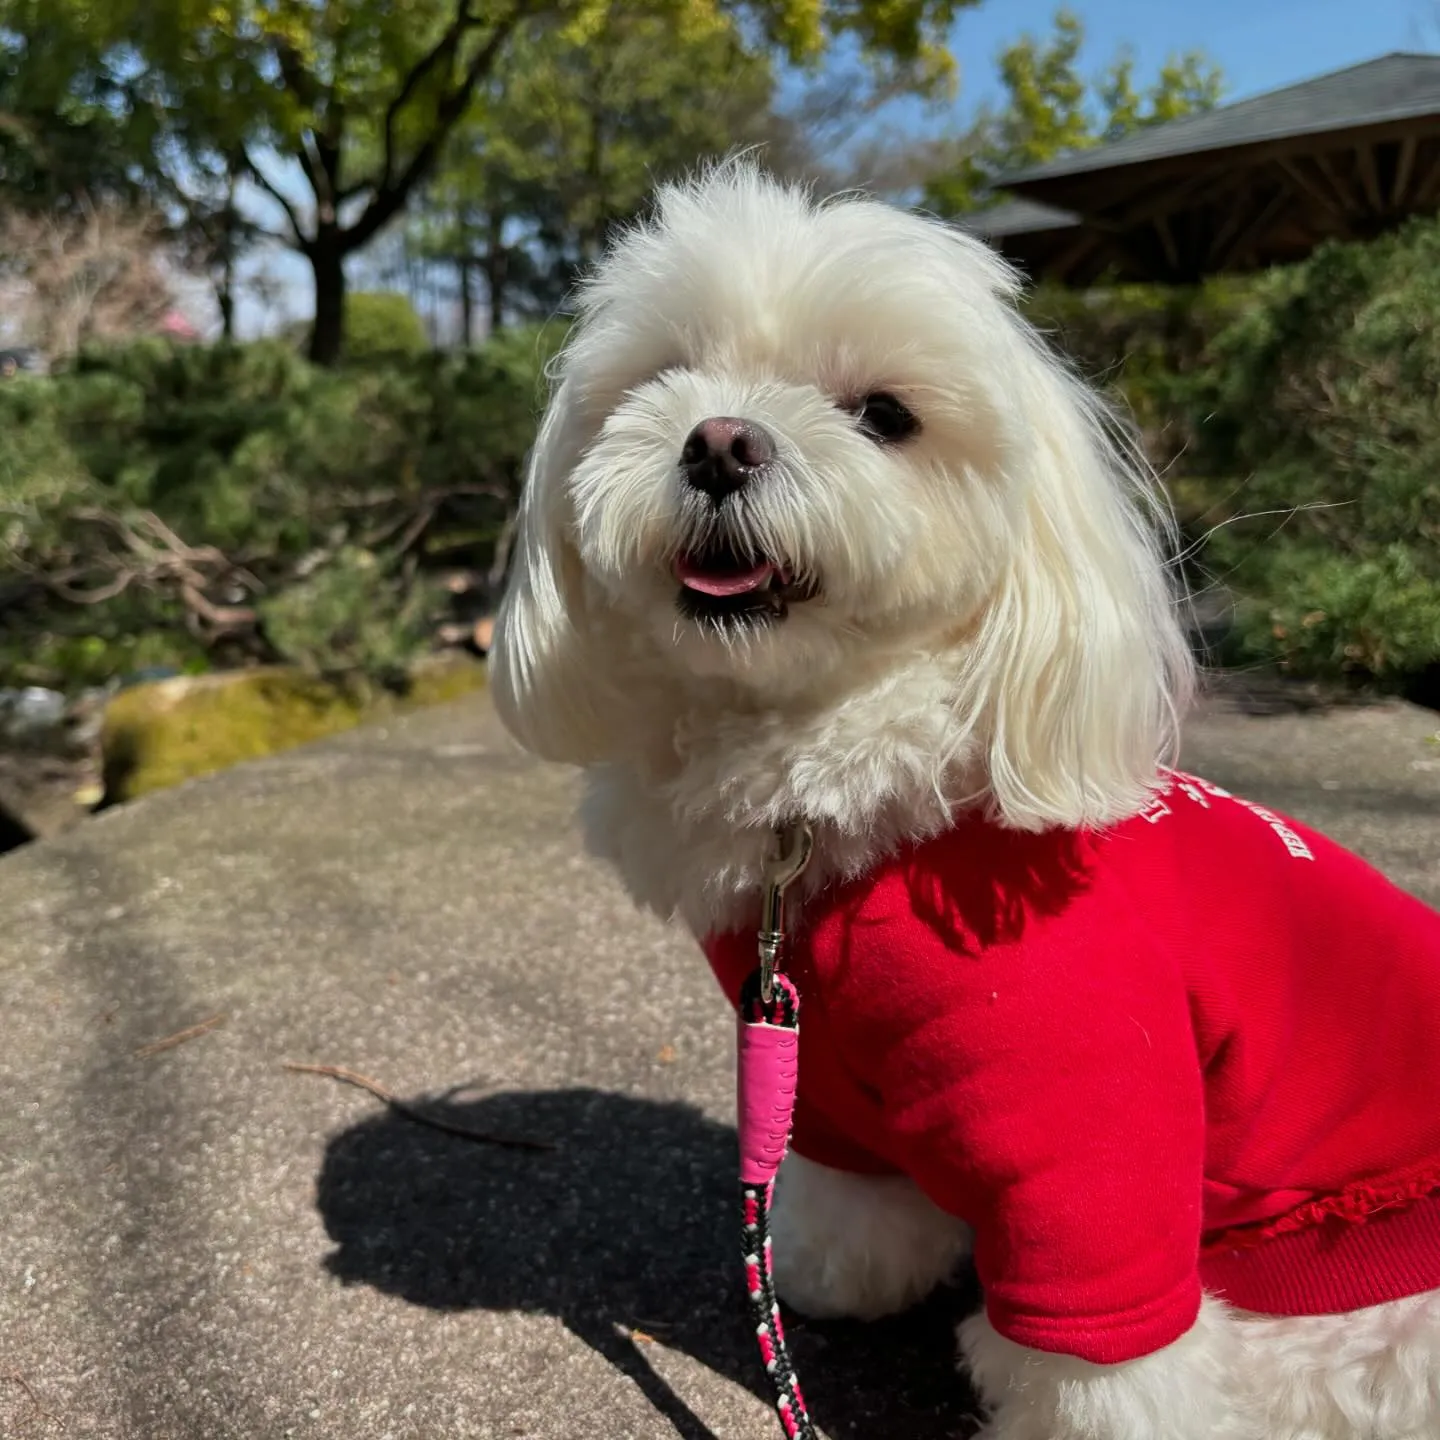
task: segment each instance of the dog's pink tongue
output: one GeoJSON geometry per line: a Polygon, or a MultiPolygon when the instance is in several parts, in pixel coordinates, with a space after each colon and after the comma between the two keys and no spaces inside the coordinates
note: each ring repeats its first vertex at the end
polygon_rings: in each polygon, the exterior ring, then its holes
{"type": "Polygon", "coordinates": [[[683,556],[676,562],[676,574],[682,585],[694,591],[716,597],[725,597],[756,591],[765,587],[776,574],[776,567],[771,563],[763,562],[746,571],[722,572],[706,570],[689,557],[683,556]]]}

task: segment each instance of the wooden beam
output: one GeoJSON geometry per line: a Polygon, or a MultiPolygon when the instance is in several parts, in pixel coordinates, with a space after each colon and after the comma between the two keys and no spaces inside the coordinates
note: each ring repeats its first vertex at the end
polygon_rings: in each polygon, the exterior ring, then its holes
{"type": "MultiPolygon", "coordinates": [[[[1165,190],[1150,190],[1135,203],[1109,212],[1092,212],[1082,219],[1086,226],[1116,236],[1166,217],[1170,218],[1183,209],[1192,209],[1211,199],[1232,194],[1237,187],[1237,175],[1232,171],[1223,171],[1217,174],[1206,170],[1185,178],[1185,182],[1165,190]]],[[[1242,172],[1247,179],[1251,172],[1242,172]]]]}
{"type": "Polygon", "coordinates": [[[1063,283],[1078,265],[1087,258],[1099,243],[1102,237],[1095,232],[1083,233],[1073,244],[1060,254],[1053,264],[1045,268],[1054,279],[1063,283]]]}
{"type": "Polygon", "coordinates": [[[1300,162],[1303,157],[1279,158],[1276,163],[1295,189],[1302,191],[1330,214],[1342,220],[1348,219],[1347,212],[1342,204],[1304,172],[1300,162]]]}
{"type": "Polygon", "coordinates": [[[1313,156],[1313,162],[1342,204],[1347,215],[1353,215],[1362,208],[1357,202],[1357,198],[1344,181],[1339,177],[1331,163],[1329,155],[1317,154],[1313,156]]]}
{"type": "Polygon", "coordinates": [[[1355,151],[1357,167],[1366,196],[1369,200],[1374,214],[1379,215],[1384,213],[1384,203],[1382,199],[1374,149],[1371,145],[1361,143],[1355,151]]]}
{"type": "Polygon", "coordinates": [[[1429,156],[1428,168],[1422,165],[1420,174],[1416,183],[1412,188],[1410,207],[1415,210],[1422,210],[1433,203],[1440,188],[1440,153],[1432,150],[1429,156]]]}
{"type": "Polygon", "coordinates": [[[1237,235],[1252,225],[1257,217],[1265,212],[1266,206],[1273,203],[1277,194],[1289,197],[1293,192],[1286,179],[1282,177],[1274,183],[1266,199],[1266,188],[1251,185],[1242,193],[1234,194],[1224,222],[1213,235],[1207,248],[1211,257],[1225,254],[1228,247],[1237,235]]]}
{"type": "Polygon", "coordinates": [[[1392,208],[1398,209],[1403,205],[1406,191],[1413,169],[1418,147],[1418,138],[1411,134],[1404,137],[1400,144],[1396,169],[1391,188],[1390,203],[1392,208]]]}
{"type": "Polygon", "coordinates": [[[1104,217],[1107,223],[1124,228],[1156,219],[1178,208],[1185,202],[1193,202],[1209,191],[1234,185],[1234,173],[1228,171],[1220,178],[1207,170],[1198,170],[1189,175],[1181,177],[1179,183],[1154,191],[1104,217]]]}
{"type": "Polygon", "coordinates": [[[1152,223],[1160,239],[1167,263],[1177,274],[1181,269],[1177,245],[1166,216],[1162,214],[1155,217],[1152,223]]]}
{"type": "Polygon", "coordinates": [[[1209,259],[1214,269],[1223,269],[1244,256],[1247,249],[1253,245],[1284,208],[1291,198],[1291,191],[1281,186],[1228,246],[1212,245],[1209,259]]]}

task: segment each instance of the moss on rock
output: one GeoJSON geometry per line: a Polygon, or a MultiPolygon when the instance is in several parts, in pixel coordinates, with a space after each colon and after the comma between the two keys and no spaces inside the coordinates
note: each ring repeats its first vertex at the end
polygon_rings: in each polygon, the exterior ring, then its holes
{"type": "Polygon", "coordinates": [[[136,686],[117,694],[107,706],[102,736],[106,803],[128,800],[247,761],[275,754],[358,726],[463,696],[485,684],[485,666],[467,655],[437,656],[416,666],[402,694],[321,678],[285,667],[166,679],[136,686]]]}

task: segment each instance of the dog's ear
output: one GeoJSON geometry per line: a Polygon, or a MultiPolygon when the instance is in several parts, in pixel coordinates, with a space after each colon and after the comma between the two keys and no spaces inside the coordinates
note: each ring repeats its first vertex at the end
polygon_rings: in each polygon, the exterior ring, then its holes
{"type": "Polygon", "coordinates": [[[608,757],[612,710],[605,667],[606,658],[591,625],[582,568],[571,534],[571,515],[564,483],[583,446],[573,402],[573,382],[562,381],[548,405],[532,451],[519,509],[510,578],[499,609],[489,664],[493,698],[504,725],[528,749],[545,759],[586,765],[608,757]]]}
{"type": "Polygon", "coordinates": [[[1179,722],[1193,687],[1194,666],[1164,555],[1173,529],[1152,473],[1100,400],[1065,369],[1040,338],[1021,324],[1018,399],[1028,455],[1018,482],[1027,487],[1017,542],[967,662],[975,667],[972,691],[989,698],[979,729],[987,736],[990,792],[1000,820],[1018,828],[1099,826],[1133,815],[1148,802],[1163,766],[1176,758],[1179,722]]]}

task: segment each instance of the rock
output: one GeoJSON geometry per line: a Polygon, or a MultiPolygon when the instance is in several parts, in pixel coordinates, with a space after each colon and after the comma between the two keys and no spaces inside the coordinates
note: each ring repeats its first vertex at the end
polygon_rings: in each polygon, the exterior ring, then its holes
{"type": "MultiPolygon", "coordinates": [[[[169,790],[0,860],[0,973],[5,979],[4,1043],[0,1051],[0,1210],[6,1283],[0,1286],[0,1436],[141,1440],[673,1440],[677,1437],[772,1440],[779,1434],[744,1314],[735,1231],[733,1021],[693,941],[634,911],[610,875],[583,854],[572,815],[578,786],[568,767],[536,765],[506,740],[484,695],[169,790]],[[444,1119],[557,1146],[539,1154],[499,1150],[424,1128],[353,1088],[281,1069],[286,1060],[348,1065],[444,1119]],[[147,1050],[220,1014],[225,1022],[158,1054],[147,1050]]],[[[1185,762],[1226,787],[1321,826],[1434,903],[1440,902],[1440,785],[1433,715],[1395,704],[1263,717],[1209,704],[1187,730],[1185,762]]],[[[967,1433],[972,1406],[954,1366],[954,1323],[963,1293],[878,1325],[808,1322],[790,1330],[808,1400],[823,1435],[943,1440],[967,1433]]]]}
{"type": "Polygon", "coordinates": [[[68,707],[66,698],[61,692],[33,686],[15,690],[0,690],[0,741],[10,744],[38,747],[64,728],[68,707]]]}
{"type": "Polygon", "coordinates": [[[400,695],[357,683],[325,680],[294,669],[277,667],[164,679],[127,688],[114,695],[105,710],[102,738],[106,803],[128,800],[189,780],[352,729],[363,721],[381,719],[461,696],[484,685],[485,668],[467,655],[454,654],[423,661],[413,669],[407,689],[400,695]]]}
{"type": "MultiPolygon", "coordinates": [[[[0,861],[0,974],[5,976],[5,1044],[0,1047],[0,1195],[6,1284],[0,1285],[1,1376],[0,1391],[0,1436],[133,1440],[675,1440],[676,1436],[771,1440],[779,1433],[743,1307],[734,1202],[733,1023],[694,941],[634,912],[610,875],[580,852],[573,774],[520,756],[480,696],[360,730],[111,810],[61,840],[26,847],[0,861]],[[557,1147],[540,1154],[500,1150],[418,1126],[352,1087],[282,1069],[285,1060],[350,1066],[444,1119],[557,1147]],[[147,1049],[221,1014],[225,1021],[157,1054],[147,1049]]],[[[823,1435],[942,1440],[957,1433],[938,1400],[968,1406],[954,1371],[953,1308],[947,1304],[879,1326],[796,1326],[792,1339],[823,1435]]]]}
{"type": "Polygon", "coordinates": [[[84,818],[102,797],[100,743],[100,728],[107,691],[88,691],[73,700],[58,692],[37,687],[0,691],[0,809],[9,819],[0,823],[0,851],[14,848],[31,838],[56,836],[84,818]]]}

